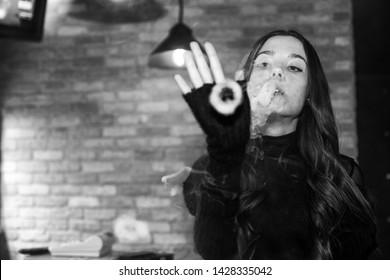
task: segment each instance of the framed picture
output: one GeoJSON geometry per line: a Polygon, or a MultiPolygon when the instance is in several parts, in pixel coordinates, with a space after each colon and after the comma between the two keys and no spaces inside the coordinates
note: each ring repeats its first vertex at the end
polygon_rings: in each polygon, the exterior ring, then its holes
{"type": "Polygon", "coordinates": [[[46,4],[47,0],[0,0],[0,38],[11,38],[34,41],[41,41],[43,37],[44,19],[45,18],[46,4]]]}

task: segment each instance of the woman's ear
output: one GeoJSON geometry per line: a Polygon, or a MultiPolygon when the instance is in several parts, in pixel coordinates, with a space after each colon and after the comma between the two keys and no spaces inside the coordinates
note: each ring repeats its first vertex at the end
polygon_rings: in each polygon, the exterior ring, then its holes
{"type": "Polygon", "coordinates": [[[309,87],[309,83],[308,81],[306,88],[306,98],[305,103],[309,103],[310,101],[309,87]]]}

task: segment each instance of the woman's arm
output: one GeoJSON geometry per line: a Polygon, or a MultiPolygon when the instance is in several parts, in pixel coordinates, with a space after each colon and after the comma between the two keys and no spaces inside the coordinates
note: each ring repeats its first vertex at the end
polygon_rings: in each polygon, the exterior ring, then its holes
{"type": "Polygon", "coordinates": [[[240,85],[232,81],[225,80],[221,65],[214,48],[209,42],[205,46],[209,62],[207,62],[198,44],[192,41],[191,46],[192,53],[185,54],[185,60],[188,73],[194,87],[191,91],[185,80],[179,75],[174,76],[185,100],[189,106],[195,118],[206,135],[207,148],[209,156],[200,169],[194,165],[193,172],[184,184],[184,190],[185,200],[190,212],[195,215],[194,239],[197,250],[205,259],[231,259],[235,253],[236,243],[236,238],[234,218],[237,210],[237,195],[240,190],[240,177],[241,163],[245,154],[245,146],[249,139],[250,119],[250,107],[249,100],[244,88],[245,82],[240,85]],[[213,102],[211,96],[217,97],[218,102],[213,102]],[[239,96],[239,100],[234,99],[239,96]]]}
{"type": "Polygon", "coordinates": [[[200,158],[194,165],[191,174],[183,185],[183,191],[186,204],[191,214],[195,216],[194,239],[197,250],[205,259],[232,259],[236,251],[236,236],[234,219],[237,211],[237,197],[240,190],[240,180],[241,164],[245,155],[245,147],[249,137],[249,100],[245,98],[244,103],[239,107],[234,115],[227,117],[218,115],[208,103],[206,95],[210,93],[211,85],[206,85],[199,90],[186,94],[186,100],[207,136],[207,148],[209,156],[200,158]],[[202,107],[202,112],[192,109],[202,107]]]}

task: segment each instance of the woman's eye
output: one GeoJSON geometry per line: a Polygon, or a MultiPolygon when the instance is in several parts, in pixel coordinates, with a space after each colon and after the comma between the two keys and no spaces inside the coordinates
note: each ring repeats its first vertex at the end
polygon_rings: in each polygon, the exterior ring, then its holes
{"type": "Polygon", "coordinates": [[[259,62],[261,63],[257,63],[256,62],[255,67],[262,68],[266,68],[270,66],[271,65],[267,62],[259,62]]]}
{"type": "Polygon", "coordinates": [[[288,66],[288,69],[294,72],[302,72],[303,70],[301,68],[294,66],[288,66]]]}

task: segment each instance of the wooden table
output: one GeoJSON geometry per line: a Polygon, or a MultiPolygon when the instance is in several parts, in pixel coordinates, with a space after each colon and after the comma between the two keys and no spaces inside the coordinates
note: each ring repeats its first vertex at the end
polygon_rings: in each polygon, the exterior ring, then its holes
{"type": "Polygon", "coordinates": [[[27,260],[174,260],[174,254],[172,253],[161,252],[143,251],[133,251],[135,252],[130,251],[126,252],[122,251],[114,251],[109,254],[99,257],[91,257],[69,256],[53,256],[50,254],[28,255],[24,255],[20,254],[20,259],[27,260]]]}

